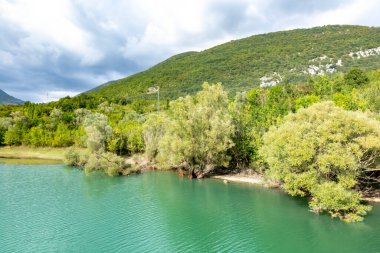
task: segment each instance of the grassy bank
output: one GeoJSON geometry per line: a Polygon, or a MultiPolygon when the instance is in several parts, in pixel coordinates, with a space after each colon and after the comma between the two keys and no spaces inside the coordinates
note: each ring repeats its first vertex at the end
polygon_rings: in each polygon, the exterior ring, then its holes
{"type": "Polygon", "coordinates": [[[21,146],[15,147],[14,146],[10,147],[6,146],[7,147],[0,147],[0,157],[3,158],[16,158],[31,159],[29,158],[42,159],[63,160],[66,148],[38,148],[21,146]]]}

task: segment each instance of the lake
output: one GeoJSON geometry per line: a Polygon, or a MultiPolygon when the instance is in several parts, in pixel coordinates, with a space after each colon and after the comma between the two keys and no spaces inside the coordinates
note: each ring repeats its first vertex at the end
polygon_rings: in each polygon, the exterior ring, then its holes
{"type": "Polygon", "coordinates": [[[364,222],[349,224],[331,218],[327,215],[317,215],[308,211],[306,199],[290,197],[280,191],[253,186],[236,184],[228,184],[212,179],[192,181],[169,172],[148,172],[141,175],[126,177],[109,177],[98,174],[87,176],[81,171],[60,165],[35,164],[31,165],[9,164],[0,164],[0,252],[188,252],[279,252],[283,253],[310,252],[380,252],[380,205],[375,205],[373,211],[365,218],[364,222]]]}

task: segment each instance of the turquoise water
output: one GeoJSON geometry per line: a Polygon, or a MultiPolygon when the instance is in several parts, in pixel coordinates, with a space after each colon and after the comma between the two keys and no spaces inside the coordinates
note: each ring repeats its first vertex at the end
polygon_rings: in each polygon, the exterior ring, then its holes
{"type": "Polygon", "coordinates": [[[380,252],[380,206],[376,205],[370,215],[362,223],[348,224],[324,215],[316,215],[308,211],[307,202],[302,199],[291,198],[281,192],[252,186],[235,184],[225,184],[216,180],[191,181],[168,172],[149,172],[137,176],[112,178],[100,175],[85,176],[81,171],[58,165],[3,165],[0,168],[0,252],[286,252],[296,253],[301,252],[380,252]]]}

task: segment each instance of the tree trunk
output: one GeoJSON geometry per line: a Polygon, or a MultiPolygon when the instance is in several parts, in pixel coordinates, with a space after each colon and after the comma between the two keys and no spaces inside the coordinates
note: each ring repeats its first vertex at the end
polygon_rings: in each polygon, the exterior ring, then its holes
{"type": "Polygon", "coordinates": [[[195,173],[193,168],[192,167],[189,171],[188,179],[189,177],[189,179],[193,179],[197,178],[197,175],[195,173]]]}

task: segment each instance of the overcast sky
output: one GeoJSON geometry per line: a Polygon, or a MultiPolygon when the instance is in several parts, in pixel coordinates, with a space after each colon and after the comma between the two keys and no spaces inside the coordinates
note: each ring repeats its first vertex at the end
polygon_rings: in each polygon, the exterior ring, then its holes
{"type": "Polygon", "coordinates": [[[145,69],[177,53],[193,50],[201,50],[231,40],[256,34],[287,29],[309,27],[331,24],[356,24],[374,26],[380,26],[380,0],[225,0],[111,0],[107,1],[93,0],[0,0],[0,88],[14,96],[26,100],[37,102],[57,99],[68,95],[72,96],[111,80],[118,79],[145,69]]]}

